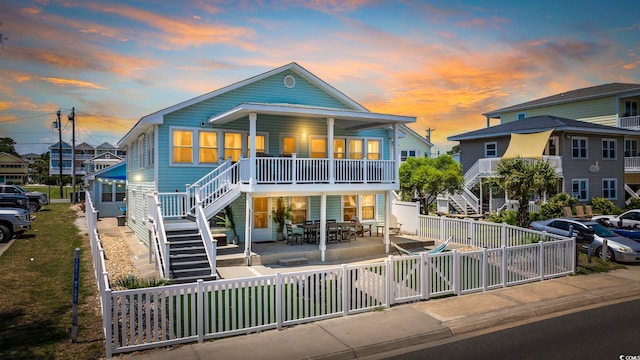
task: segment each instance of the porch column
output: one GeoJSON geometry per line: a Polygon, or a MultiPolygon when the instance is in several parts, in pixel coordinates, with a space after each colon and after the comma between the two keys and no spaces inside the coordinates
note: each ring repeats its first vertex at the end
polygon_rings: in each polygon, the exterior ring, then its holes
{"type": "Polygon", "coordinates": [[[385,245],[385,253],[389,253],[390,242],[389,233],[390,222],[391,212],[391,204],[392,192],[388,190],[385,194],[385,213],[384,228],[384,232],[383,241],[385,245]]]}
{"type": "Polygon", "coordinates": [[[250,173],[249,171],[250,179],[250,184],[255,186],[256,182],[256,161],[257,163],[256,155],[257,151],[256,150],[256,127],[257,113],[249,113],[249,137],[250,145],[249,143],[250,151],[250,173]]]}
{"type": "Polygon", "coordinates": [[[398,123],[394,123],[394,127],[393,132],[394,130],[393,147],[394,145],[392,156],[393,154],[393,159],[395,164],[394,169],[394,180],[393,182],[399,185],[399,174],[400,158],[399,139],[398,135],[399,131],[399,125],[398,123]]]}
{"type": "Polygon", "coordinates": [[[245,193],[246,197],[246,202],[245,206],[246,210],[245,227],[245,240],[244,238],[245,245],[245,249],[246,265],[251,267],[251,234],[252,222],[253,206],[252,195],[249,193],[245,193]]]}
{"type": "Polygon", "coordinates": [[[322,193],[321,196],[320,222],[320,243],[319,248],[321,252],[321,261],[325,263],[326,257],[326,194],[322,193]]]}
{"type": "Polygon", "coordinates": [[[334,164],[334,118],[327,118],[327,130],[328,138],[327,142],[328,148],[329,170],[328,174],[329,178],[329,183],[331,184],[335,183],[334,164]]]}

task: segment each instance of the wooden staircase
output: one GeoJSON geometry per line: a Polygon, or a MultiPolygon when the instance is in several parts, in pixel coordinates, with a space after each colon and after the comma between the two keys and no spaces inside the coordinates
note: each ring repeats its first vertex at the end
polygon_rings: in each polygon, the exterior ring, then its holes
{"type": "Polygon", "coordinates": [[[169,271],[172,282],[177,283],[195,282],[199,279],[208,280],[215,280],[217,276],[211,274],[211,270],[202,238],[194,224],[192,229],[166,230],[167,240],[169,243],[169,254],[170,262],[169,271]]]}

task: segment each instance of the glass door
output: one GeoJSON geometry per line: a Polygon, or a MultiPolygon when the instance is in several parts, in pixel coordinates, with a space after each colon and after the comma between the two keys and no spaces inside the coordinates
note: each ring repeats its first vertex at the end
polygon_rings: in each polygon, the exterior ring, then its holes
{"type": "Polygon", "coordinates": [[[262,242],[275,240],[272,232],[271,209],[271,200],[267,197],[253,197],[253,217],[252,242],[262,242]]]}

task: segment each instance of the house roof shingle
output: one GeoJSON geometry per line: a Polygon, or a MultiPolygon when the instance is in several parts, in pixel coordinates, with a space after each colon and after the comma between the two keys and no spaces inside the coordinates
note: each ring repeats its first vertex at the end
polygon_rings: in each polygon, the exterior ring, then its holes
{"type": "Polygon", "coordinates": [[[569,91],[530,101],[491,111],[483,114],[484,116],[491,117],[498,116],[502,113],[535,107],[557,104],[608,96],[623,94],[629,92],[640,91],[640,84],[624,83],[610,83],[608,84],[600,85],[584,88],[569,91]]]}

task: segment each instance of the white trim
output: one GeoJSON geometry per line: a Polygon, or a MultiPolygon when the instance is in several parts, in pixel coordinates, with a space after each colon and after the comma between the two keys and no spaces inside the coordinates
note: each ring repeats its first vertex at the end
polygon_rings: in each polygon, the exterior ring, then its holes
{"type": "Polygon", "coordinates": [[[492,141],[488,142],[484,142],[484,157],[487,158],[497,158],[498,156],[498,150],[497,141],[492,141]],[[494,149],[492,151],[496,153],[492,155],[489,155],[488,150],[488,145],[494,145],[494,149]]]}
{"type": "MultiPolygon", "coordinates": [[[[588,150],[589,146],[589,141],[588,137],[574,136],[572,136],[570,140],[571,142],[570,146],[571,148],[571,158],[574,159],[589,159],[589,154],[588,150]],[[580,156],[574,156],[574,148],[573,141],[576,140],[585,140],[585,144],[584,148],[585,152],[585,156],[584,157],[580,156]]],[[[580,147],[577,147],[578,150],[582,149],[582,147],[578,146],[580,147]]]]}
{"type": "MultiPolygon", "coordinates": [[[[601,140],[602,152],[603,156],[602,157],[603,160],[617,160],[617,156],[618,152],[617,147],[617,139],[613,138],[602,138],[601,140]],[[609,145],[613,144],[613,148],[614,156],[612,157],[607,156],[606,158],[604,155],[605,150],[604,145],[606,141],[609,145]]],[[[607,153],[612,149],[608,148],[607,153]]]]}
{"type": "Polygon", "coordinates": [[[572,197],[576,198],[580,201],[587,201],[590,199],[589,194],[589,179],[585,178],[575,178],[577,179],[572,179],[571,186],[571,191],[572,197]],[[584,186],[585,196],[583,199],[575,194],[573,186],[577,182],[579,186],[578,192],[581,192],[583,189],[580,188],[580,184],[584,182],[585,188],[584,186]]]}
{"type": "Polygon", "coordinates": [[[603,178],[602,181],[602,197],[609,200],[617,200],[618,198],[618,179],[616,178],[603,178]],[[610,193],[612,189],[615,193],[615,197],[606,197],[605,194],[605,181],[608,182],[613,182],[613,188],[609,187],[607,189],[610,193]]]}

